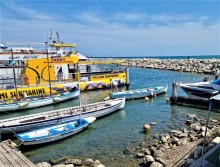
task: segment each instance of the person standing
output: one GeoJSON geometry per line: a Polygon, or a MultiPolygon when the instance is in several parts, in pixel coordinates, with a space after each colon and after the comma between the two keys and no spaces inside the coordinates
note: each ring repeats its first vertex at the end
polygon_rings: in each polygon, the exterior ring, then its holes
{"type": "Polygon", "coordinates": [[[110,80],[111,82],[112,93],[116,92],[116,94],[118,89],[117,86],[117,82],[114,80],[110,80]]]}
{"type": "Polygon", "coordinates": [[[215,72],[214,71],[215,80],[217,80],[219,75],[219,72],[217,68],[215,72]]]}
{"type": "Polygon", "coordinates": [[[57,79],[60,83],[61,82],[63,78],[63,73],[62,68],[61,66],[57,73],[57,79]]]}

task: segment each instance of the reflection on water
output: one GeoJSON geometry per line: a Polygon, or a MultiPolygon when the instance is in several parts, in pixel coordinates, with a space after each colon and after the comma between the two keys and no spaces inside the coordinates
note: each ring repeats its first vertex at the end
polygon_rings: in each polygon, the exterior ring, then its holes
{"type": "MultiPolygon", "coordinates": [[[[34,146],[32,149],[24,150],[24,154],[34,162],[48,161],[52,158],[56,158],[64,156],[73,156],[86,158],[99,159],[105,166],[112,167],[123,165],[132,166],[137,166],[138,162],[135,160],[123,155],[124,148],[128,146],[137,146],[140,142],[149,140],[149,137],[156,134],[165,133],[172,129],[184,127],[184,120],[186,113],[191,113],[206,117],[208,112],[205,110],[181,106],[171,106],[166,103],[166,98],[170,96],[172,88],[171,89],[172,82],[188,82],[201,81],[205,75],[200,74],[184,73],[172,71],[165,71],[149,69],[135,68],[130,68],[130,82],[131,84],[129,89],[133,89],[158,86],[169,85],[168,93],[159,95],[155,98],[151,98],[147,103],[144,99],[126,101],[125,108],[110,115],[97,120],[84,131],[76,135],[60,141],[41,146],[34,146]],[[156,122],[156,126],[152,126],[150,136],[142,133],[143,124],[156,122]]],[[[11,116],[15,117],[15,116],[28,114],[63,108],[72,106],[79,105],[79,98],[52,106],[47,106],[27,111],[15,112],[9,115],[0,115],[1,119],[11,116]]],[[[107,97],[112,90],[105,89],[107,90],[90,91],[81,93],[82,104],[86,104],[100,101],[107,97]]],[[[212,112],[211,117],[220,120],[220,116],[219,113],[212,112]]],[[[179,89],[178,93],[183,96],[184,92],[179,89]]],[[[121,90],[126,88],[122,87],[121,90]]]]}
{"type": "Polygon", "coordinates": [[[118,116],[122,119],[125,119],[126,115],[126,114],[125,110],[121,110],[119,113],[120,115],[118,116]]]}

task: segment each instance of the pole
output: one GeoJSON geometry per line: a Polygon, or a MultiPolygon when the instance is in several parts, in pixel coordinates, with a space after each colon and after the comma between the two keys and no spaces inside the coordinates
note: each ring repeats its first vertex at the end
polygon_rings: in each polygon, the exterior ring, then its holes
{"type": "Polygon", "coordinates": [[[48,71],[49,83],[50,93],[50,97],[52,95],[51,88],[51,81],[50,70],[49,57],[48,44],[48,42],[46,42],[47,54],[47,59],[48,71]]]}
{"type": "Polygon", "coordinates": [[[0,128],[0,143],[2,139],[2,125],[0,128]]]}
{"type": "Polygon", "coordinates": [[[15,66],[14,59],[13,50],[11,47],[12,61],[13,74],[15,86],[16,98],[16,100],[18,100],[18,96],[17,83],[16,79],[15,66]]]}
{"type": "Polygon", "coordinates": [[[130,68],[126,67],[126,88],[129,88],[130,83],[129,74],[129,69],[130,68]]]}
{"type": "Polygon", "coordinates": [[[177,83],[173,82],[172,85],[172,97],[176,97],[177,95],[177,83]]]}
{"type": "Polygon", "coordinates": [[[212,105],[212,97],[209,102],[208,116],[207,119],[205,131],[205,134],[203,142],[202,153],[201,157],[202,157],[200,166],[202,167],[203,161],[204,150],[206,138],[208,125],[209,123],[210,114],[212,105]]]}
{"type": "Polygon", "coordinates": [[[79,98],[80,106],[79,104],[80,117],[80,123],[81,121],[81,117],[82,119],[81,112],[81,103],[80,90],[80,81],[79,76],[80,78],[80,72],[78,72],[78,83],[79,87],[78,85],[79,93],[79,98]]]}

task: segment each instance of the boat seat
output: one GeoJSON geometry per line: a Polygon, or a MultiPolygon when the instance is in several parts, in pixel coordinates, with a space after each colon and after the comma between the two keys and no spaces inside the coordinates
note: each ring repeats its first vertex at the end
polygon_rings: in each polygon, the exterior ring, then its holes
{"type": "Polygon", "coordinates": [[[106,103],[105,106],[111,106],[111,103],[106,103]]]}
{"type": "Polygon", "coordinates": [[[54,129],[50,129],[49,132],[51,132],[53,134],[58,134],[59,132],[58,131],[54,129]]]}
{"type": "Polygon", "coordinates": [[[30,138],[28,137],[30,136],[26,135],[21,137],[23,141],[24,140],[28,140],[30,138]]]}
{"type": "MultiPolygon", "coordinates": [[[[79,124],[84,124],[84,120],[82,118],[81,120],[77,120],[77,126],[81,125],[79,124]]],[[[98,108],[98,107],[97,106],[97,108],[98,108]]]]}
{"type": "Polygon", "coordinates": [[[67,127],[69,129],[73,129],[74,127],[72,125],[68,124],[64,127],[67,127]]]}

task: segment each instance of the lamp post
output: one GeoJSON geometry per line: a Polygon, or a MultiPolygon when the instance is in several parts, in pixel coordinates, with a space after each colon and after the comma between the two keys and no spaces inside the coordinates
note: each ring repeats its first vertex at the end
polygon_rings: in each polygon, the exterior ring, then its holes
{"type": "Polygon", "coordinates": [[[202,157],[200,166],[202,167],[203,162],[204,148],[207,134],[207,130],[209,122],[210,115],[212,106],[214,99],[216,101],[220,101],[220,94],[215,96],[214,96],[210,98],[209,103],[208,115],[206,123],[205,132],[203,143],[202,152],[201,158],[202,157]]]}

